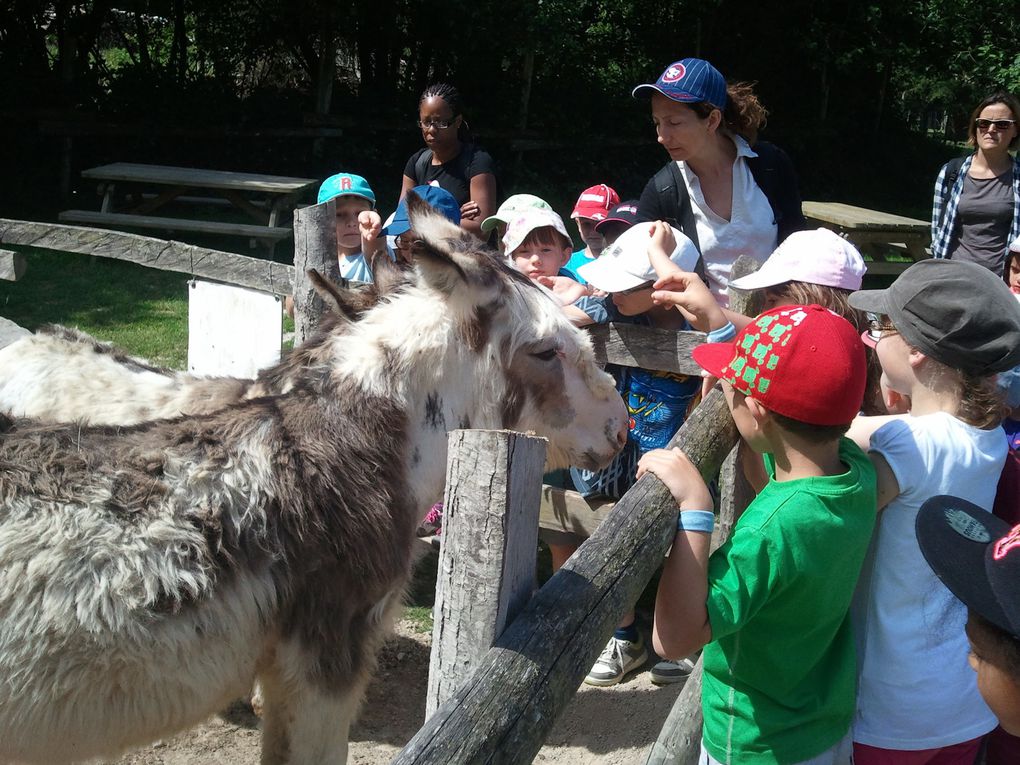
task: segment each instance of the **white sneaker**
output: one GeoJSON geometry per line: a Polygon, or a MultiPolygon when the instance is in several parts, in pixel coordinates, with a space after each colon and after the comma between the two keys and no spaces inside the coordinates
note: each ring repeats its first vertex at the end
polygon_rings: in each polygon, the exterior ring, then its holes
{"type": "Polygon", "coordinates": [[[690,674],[694,667],[694,663],[689,657],[675,661],[671,660],[662,660],[656,663],[650,671],[650,679],[653,684],[662,685],[678,682],[686,679],[690,674]]]}
{"type": "Polygon", "coordinates": [[[647,659],[648,655],[645,647],[640,637],[636,642],[611,637],[605,648],[584,680],[586,684],[603,687],[611,686],[620,682],[627,673],[642,666],[647,659]]]}

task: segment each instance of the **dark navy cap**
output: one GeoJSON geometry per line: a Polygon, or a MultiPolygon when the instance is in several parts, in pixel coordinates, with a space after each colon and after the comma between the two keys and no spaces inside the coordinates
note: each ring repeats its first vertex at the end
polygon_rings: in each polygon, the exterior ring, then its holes
{"type": "Polygon", "coordinates": [[[725,80],[720,72],[707,61],[695,58],[686,58],[672,64],[664,70],[655,83],[641,84],[633,89],[631,96],[650,95],[650,91],[655,91],[675,101],[686,103],[706,102],[720,109],[725,109],[727,102],[727,89],[725,80]]]}

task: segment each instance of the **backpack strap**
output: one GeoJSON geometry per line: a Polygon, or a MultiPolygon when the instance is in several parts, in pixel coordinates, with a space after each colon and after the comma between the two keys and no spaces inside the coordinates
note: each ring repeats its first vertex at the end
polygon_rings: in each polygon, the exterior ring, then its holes
{"type": "Polygon", "coordinates": [[[657,172],[653,179],[659,198],[659,208],[664,220],[672,226],[680,230],[689,237],[700,253],[700,246],[693,212],[686,183],[676,162],[671,161],[657,172]]]}
{"type": "Polygon", "coordinates": [[[951,190],[957,179],[965,161],[966,157],[957,157],[948,162],[945,184],[946,188],[951,190]]]}
{"type": "Polygon", "coordinates": [[[419,157],[415,165],[415,176],[416,185],[422,185],[426,183],[426,176],[433,157],[433,151],[430,149],[425,149],[419,157]]]}

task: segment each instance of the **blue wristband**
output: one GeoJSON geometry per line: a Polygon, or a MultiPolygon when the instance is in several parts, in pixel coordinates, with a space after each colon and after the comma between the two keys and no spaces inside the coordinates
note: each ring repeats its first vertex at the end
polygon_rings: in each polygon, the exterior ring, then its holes
{"type": "Polygon", "coordinates": [[[713,530],[715,517],[713,512],[709,510],[682,510],[679,514],[677,525],[678,531],[686,531],[701,532],[711,534],[713,530]]]}
{"type": "Polygon", "coordinates": [[[724,342],[733,339],[737,334],[735,326],[730,322],[723,326],[707,333],[706,341],[710,343],[715,343],[724,342]]]}

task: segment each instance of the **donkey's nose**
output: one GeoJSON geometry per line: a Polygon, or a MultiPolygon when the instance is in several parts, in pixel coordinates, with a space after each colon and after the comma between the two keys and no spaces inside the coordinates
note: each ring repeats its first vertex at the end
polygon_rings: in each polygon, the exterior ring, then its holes
{"type": "Polygon", "coordinates": [[[622,422],[616,436],[617,447],[621,449],[625,446],[627,440],[629,428],[628,427],[628,422],[625,418],[622,422]]]}

